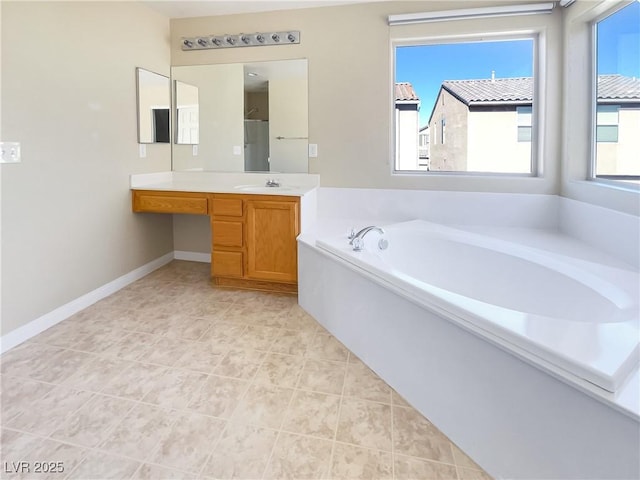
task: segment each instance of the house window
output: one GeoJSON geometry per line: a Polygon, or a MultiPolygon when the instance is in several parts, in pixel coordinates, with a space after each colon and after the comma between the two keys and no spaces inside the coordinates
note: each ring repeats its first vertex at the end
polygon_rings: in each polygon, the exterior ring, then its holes
{"type": "Polygon", "coordinates": [[[531,142],[532,136],[532,106],[520,106],[516,107],[517,119],[517,142],[531,142]]]}
{"type": "Polygon", "coordinates": [[[597,105],[596,116],[596,142],[618,142],[619,105],[597,105]]]}
{"type": "Polygon", "coordinates": [[[594,83],[596,87],[593,102],[593,154],[591,178],[636,183],[640,183],[640,15],[640,2],[633,2],[609,12],[593,22],[593,33],[595,37],[594,83]]]}
{"type": "MultiPolygon", "coordinates": [[[[531,34],[517,36],[488,36],[482,39],[473,38],[421,41],[395,41],[395,83],[410,83],[419,100],[418,124],[412,135],[417,136],[420,130],[428,127],[431,133],[429,149],[430,173],[463,172],[531,175],[536,171],[533,156],[537,148],[530,139],[537,137],[531,132],[536,128],[536,85],[535,68],[537,35],[531,34]],[[513,115],[517,107],[519,115],[513,115]]],[[[399,159],[397,144],[395,171],[418,170],[419,157],[399,159]]],[[[396,138],[402,137],[397,130],[401,125],[408,126],[407,122],[396,121],[396,138]]]]}

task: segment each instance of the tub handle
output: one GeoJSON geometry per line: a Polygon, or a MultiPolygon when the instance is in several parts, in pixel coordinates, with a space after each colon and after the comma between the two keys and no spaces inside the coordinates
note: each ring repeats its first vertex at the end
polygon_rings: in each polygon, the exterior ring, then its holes
{"type": "Polygon", "coordinates": [[[380,238],[378,241],[378,247],[380,250],[384,250],[388,248],[389,244],[388,240],[384,238],[380,238]]]}

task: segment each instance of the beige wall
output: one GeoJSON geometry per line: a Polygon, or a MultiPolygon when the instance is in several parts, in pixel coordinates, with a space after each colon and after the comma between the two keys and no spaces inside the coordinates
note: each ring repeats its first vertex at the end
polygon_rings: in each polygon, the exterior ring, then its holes
{"type": "Polygon", "coordinates": [[[138,158],[136,118],[136,66],[169,75],[168,21],[141,4],[130,2],[2,2],[2,139],[22,142],[22,164],[1,165],[2,227],[2,335],[21,326],[173,250],[172,219],[168,216],[142,215],[131,212],[128,174],[170,169],[170,147],[166,144],[147,145],[147,158],[138,158]]]}
{"type": "MultiPolygon", "coordinates": [[[[321,185],[328,186],[386,188],[416,188],[557,193],[557,172],[550,168],[543,179],[517,179],[495,178],[489,181],[471,176],[464,178],[421,177],[391,174],[394,159],[391,147],[393,111],[390,38],[415,38],[417,29],[424,35],[463,33],[484,33],[489,26],[508,31],[521,28],[546,28],[546,38],[551,45],[559,49],[561,38],[560,24],[561,12],[545,15],[464,21],[390,28],[387,23],[388,14],[460,8],[468,8],[470,2],[455,2],[416,1],[411,2],[387,2],[250,14],[171,20],[172,65],[182,65],[242,62],[299,58],[308,58],[309,65],[309,142],[318,144],[319,158],[309,160],[311,173],[321,173],[321,185]],[[298,45],[289,45],[218,50],[181,51],[180,37],[208,34],[264,31],[300,29],[302,42],[298,45]]],[[[558,163],[559,138],[558,134],[561,63],[561,55],[550,55],[545,81],[549,85],[548,110],[551,115],[547,130],[545,155],[550,163],[558,163]]],[[[479,1],[472,6],[484,6],[488,3],[479,1]]]]}

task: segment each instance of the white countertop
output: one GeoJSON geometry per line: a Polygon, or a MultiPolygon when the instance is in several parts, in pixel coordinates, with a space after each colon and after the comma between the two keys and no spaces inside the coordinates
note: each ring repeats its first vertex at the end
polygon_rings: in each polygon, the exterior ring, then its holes
{"type": "Polygon", "coordinates": [[[196,172],[162,172],[146,174],[130,175],[130,188],[136,190],[179,191],[188,192],[248,194],[294,196],[302,196],[318,187],[319,183],[319,176],[311,174],[257,173],[236,173],[195,171],[196,172]],[[267,180],[275,180],[281,185],[278,187],[266,187],[267,180]]]}

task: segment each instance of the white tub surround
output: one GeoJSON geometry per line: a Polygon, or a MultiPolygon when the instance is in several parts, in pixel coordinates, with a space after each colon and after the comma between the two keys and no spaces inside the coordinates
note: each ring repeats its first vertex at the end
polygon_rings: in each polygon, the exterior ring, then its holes
{"type": "MultiPolygon", "coordinates": [[[[639,232],[637,217],[613,215],[605,219],[608,232],[570,226],[582,235],[575,239],[559,224],[563,216],[580,209],[582,218],[589,218],[589,206],[564,204],[565,199],[553,196],[442,192],[381,191],[319,188],[318,193],[318,221],[313,232],[299,237],[299,303],[312,315],[492,475],[498,478],[640,478],[640,374],[634,364],[638,363],[638,267],[629,263],[633,242],[622,242],[616,255],[599,246],[603,236],[616,237],[618,232],[639,232]],[[369,232],[364,251],[354,255],[345,243],[348,226],[360,227],[375,223],[388,229],[389,250],[376,251],[377,233],[369,232]],[[408,222],[419,231],[409,240],[395,235],[408,225],[387,226],[415,218],[439,223],[408,222]]],[[[605,212],[594,212],[599,219],[605,212]]]]}
{"type": "Polygon", "coordinates": [[[165,172],[131,175],[130,180],[131,189],[140,190],[177,191],[211,193],[263,194],[293,196],[303,196],[319,186],[319,175],[310,174],[260,173],[243,173],[199,171],[185,171],[183,172],[165,172]],[[280,186],[276,187],[266,187],[267,180],[276,180],[280,186]]]}
{"type": "MultiPolygon", "coordinates": [[[[388,249],[378,250],[376,243],[378,234],[371,232],[365,239],[365,250],[354,252],[345,235],[317,239],[317,246],[376,277],[413,302],[432,310],[546,370],[571,382],[588,382],[614,393],[638,366],[640,323],[640,284],[638,274],[621,262],[603,260],[598,253],[582,249],[582,255],[557,253],[571,245],[561,241],[554,242],[550,235],[533,229],[517,229],[509,233],[502,229],[489,235],[419,220],[384,226],[384,237],[389,243],[388,249]]],[[[576,242],[575,249],[583,246],[576,242]]]]}

